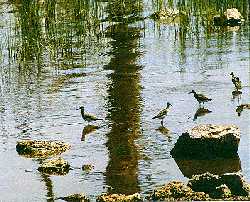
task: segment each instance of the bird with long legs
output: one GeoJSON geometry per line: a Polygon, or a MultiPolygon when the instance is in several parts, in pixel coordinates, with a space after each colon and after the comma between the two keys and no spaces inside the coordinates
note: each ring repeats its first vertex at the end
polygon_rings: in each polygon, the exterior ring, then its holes
{"type": "Polygon", "coordinates": [[[240,91],[238,90],[242,89],[241,81],[240,81],[239,77],[235,76],[233,72],[230,73],[230,74],[232,77],[232,82],[234,85],[236,89],[236,91],[240,91]]]}
{"type": "Polygon", "coordinates": [[[81,110],[81,115],[83,119],[84,120],[88,122],[89,123],[93,121],[102,120],[104,120],[99,118],[98,118],[91,114],[89,114],[85,112],[85,109],[82,105],[79,109],[81,110]]]}
{"type": "Polygon", "coordinates": [[[170,106],[171,106],[173,105],[168,102],[167,103],[167,107],[161,110],[157,115],[152,118],[153,119],[161,119],[161,124],[163,127],[163,121],[164,119],[167,115],[170,110],[170,106]]]}

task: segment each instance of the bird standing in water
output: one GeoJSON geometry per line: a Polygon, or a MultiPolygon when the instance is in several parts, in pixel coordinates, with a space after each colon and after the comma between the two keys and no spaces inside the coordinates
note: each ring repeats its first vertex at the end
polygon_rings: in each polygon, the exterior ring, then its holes
{"type": "Polygon", "coordinates": [[[167,103],[167,107],[161,110],[157,115],[152,118],[153,119],[157,119],[155,118],[160,119],[161,119],[161,124],[163,127],[163,120],[167,115],[168,111],[169,113],[170,107],[171,106],[172,106],[168,101],[167,103]]]}
{"type": "Polygon", "coordinates": [[[236,89],[236,91],[240,91],[238,90],[242,89],[241,82],[238,76],[237,78],[232,71],[230,74],[232,77],[232,81],[236,89]]]}
{"type": "Polygon", "coordinates": [[[85,113],[84,107],[82,105],[79,109],[81,110],[81,114],[83,119],[88,122],[100,120],[103,120],[96,117],[93,115],[85,113]]]}
{"type": "Polygon", "coordinates": [[[206,102],[213,100],[211,99],[206,97],[205,95],[196,93],[193,89],[190,93],[189,91],[189,94],[193,93],[194,95],[194,96],[199,103],[199,104],[203,103],[203,105],[205,101],[206,102]]]}

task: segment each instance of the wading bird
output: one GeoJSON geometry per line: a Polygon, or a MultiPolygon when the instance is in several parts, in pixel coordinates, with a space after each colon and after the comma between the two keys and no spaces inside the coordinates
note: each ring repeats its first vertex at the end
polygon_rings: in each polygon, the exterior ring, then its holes
{"type": "Polygon", "coordinates": [[[232,77],[232,82],[234,85],[237,91],[241,89],[242,89],[241,81],[240,81],[239,77],[236,77],[232,71],[230,74],[232,77]]]}
{"type": "Polygon", "coordinates": [[[168,101],[167,103],[167,107],[161,110],[157,115],[152,118],[153,119],[161,119],[161,124],[163,127],[163,120],[167,115],[170,109],[170,106],[172,106],[168,101]]]}
{"type": "Polygon", "coordinates": [[[82,105],[79,109],[81,110],[81,114],[83,119],[88,122],[88,123],[94,121],[101,120],[103,120],[96,117],[93,115],[85,113],[84,107],[82,105]]]}
{"type": "Polygon", "coordinates": [[[211,99],[206,97],[205,95],[196,93],[193,89],[190,93],[189,91],[189,94],[193,93],[195,98],[199,103],[199,104],[203,103],[203,105],[205,101],[206,102],[213,100],[211,99]]]}

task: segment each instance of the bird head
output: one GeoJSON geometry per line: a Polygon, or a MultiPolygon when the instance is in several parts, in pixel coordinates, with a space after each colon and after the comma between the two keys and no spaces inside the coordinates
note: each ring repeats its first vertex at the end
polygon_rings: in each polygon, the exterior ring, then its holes
{"type": "Polygon", "coordinates": [[[189,91],[189,94],[194,93],[195,94],[196,93],[193,89],[190,93],[189,91]]]}
{"type": "Polygon", "coordinates": [[[84,106],[80,106],[79,108],[80,110],[84,110],[84,106]]]}
{"type": "Polygon", "coordinates": [[[232,76],[234,76],[234,73],[232,72],[229,74],[232,76]]]}
{"type": "Polygon", "coordinates": [[[172,105],[172,104],[168,102],[167,103],[167,107],[173,106],[172,105]]]}

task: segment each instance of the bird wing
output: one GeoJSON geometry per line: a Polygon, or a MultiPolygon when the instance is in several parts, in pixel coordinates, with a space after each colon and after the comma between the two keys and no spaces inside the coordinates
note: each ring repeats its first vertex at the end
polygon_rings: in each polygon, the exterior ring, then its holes
{"type": "Polygon", "coordinates": [[[98,118],[93,115],[89,114],[84,114],[84,117],[87,119],[94,120],[98,120],[98,118]]]}
{"type": "Polygon", "coordinates": [[[208,98],[204,95],[202,94],[197,94],[198,99],[203,100],[212,100],[208,98]]]}
{"type": "Polygon", "coordinates": [[[154,118],[153,116],[153,119],[157,118],[161,118],[163,116],[167,114],[167,109],[165,109],[161,110],[154,118]]]}

